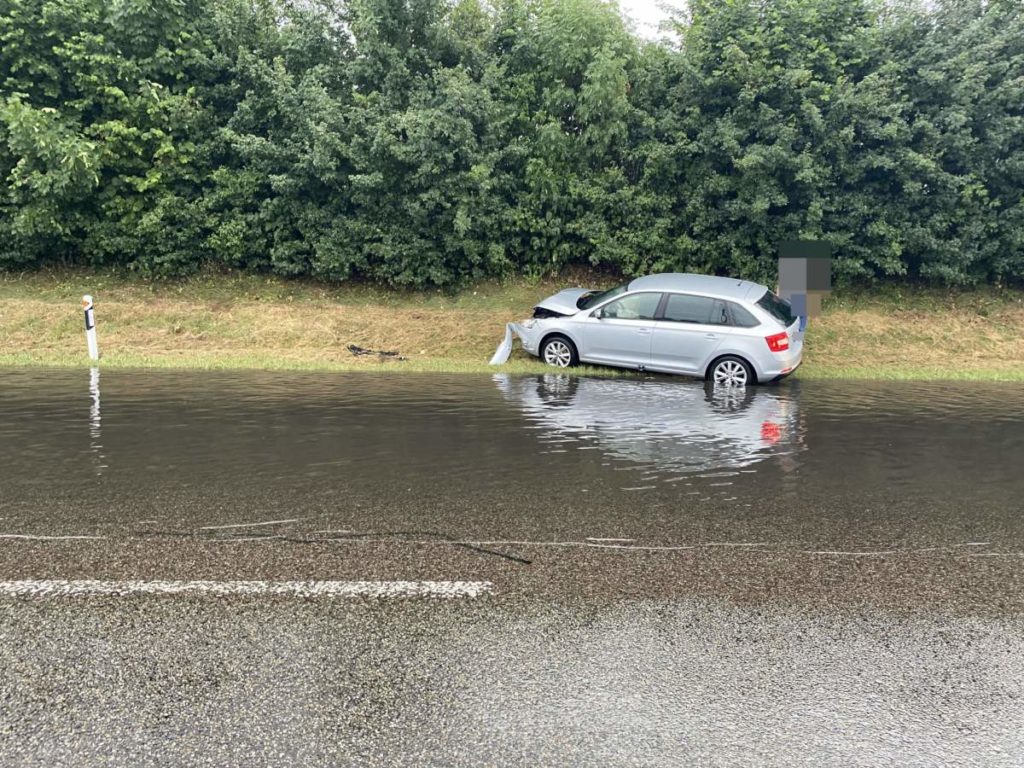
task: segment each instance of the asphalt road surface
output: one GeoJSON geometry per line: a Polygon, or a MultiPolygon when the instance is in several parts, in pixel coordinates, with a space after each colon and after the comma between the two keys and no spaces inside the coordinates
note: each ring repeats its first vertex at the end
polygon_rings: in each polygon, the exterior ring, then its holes
{"type": "Polygon", "coordinates": [[[790,383],[740,394],[716,392],[686,381],[489,377],[262,375],[0,371],[0,764],[7,766],[179,765],[298,766],[670,765],[1017,766],[1024,763],[1024,421],[1021,386],[790,383]]]}

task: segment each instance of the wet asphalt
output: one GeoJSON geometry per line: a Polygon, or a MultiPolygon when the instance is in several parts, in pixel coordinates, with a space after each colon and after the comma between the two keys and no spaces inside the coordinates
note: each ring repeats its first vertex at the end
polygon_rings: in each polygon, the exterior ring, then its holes
{"type": "Polygon", "coordinates": [[[738,395],[679,381],[569,380],[556,377],[427,377],[114,373],[1,371],[0,582],[65,580],[176,581],[488,582],[490,591],[475,597],[309,598],[263,595],[0,596],[0,762],[4,765],[945,765],[1014,766],[1024,763],[1024,472],[1020,386],[791,384],[738,395]]]}

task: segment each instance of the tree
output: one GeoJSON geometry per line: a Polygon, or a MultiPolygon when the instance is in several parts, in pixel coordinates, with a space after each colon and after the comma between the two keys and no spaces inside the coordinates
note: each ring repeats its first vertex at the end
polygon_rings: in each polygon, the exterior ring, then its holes
{"type": "Polygon", "coordinates": [[[590,264],[632,275],[655,270],[697,270],[774,281],[777,244],[792,237],[828,238],[834,244],[838,280],[914,279],[951,283],[1024,280],[1024,8],[1014,0],[692,0],[677,22],[681,44],[643,43],[630,35],[611,0],[77,0],[4,0],[0,16],[0,268],[60,263],[121,265],[156,275],[178,275],[212,264],[331,280],[366,279],[402,286],[449,285],[472,279],[590,264]]]}

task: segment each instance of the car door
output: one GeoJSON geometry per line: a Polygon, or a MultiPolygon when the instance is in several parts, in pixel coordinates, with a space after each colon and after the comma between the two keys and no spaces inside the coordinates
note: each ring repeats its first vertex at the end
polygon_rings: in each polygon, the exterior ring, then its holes
{"type": "Polygon", "coordinates": [[[623,296],[599,307],[587,317],[584,326],[584,341],[580,356],[581,360],[627,367],[646,367],[650,362],[652,331],[655,323],[654,318],[662,296],[661,292],[644,292],[623,296]]]}
{"type": "Polygon", "coordinates": [[[650,367],[654,369],[697,375],[703,375],[706,366],[729,330],[729,317],[723,300],[688,294],[674,293],[668,295],[653,328],[650,367]]]}

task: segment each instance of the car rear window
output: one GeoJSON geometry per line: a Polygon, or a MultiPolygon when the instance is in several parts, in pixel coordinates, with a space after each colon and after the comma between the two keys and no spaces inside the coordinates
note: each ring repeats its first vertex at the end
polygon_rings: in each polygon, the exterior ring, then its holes
{"type": "Polygon", "coordinates": [[[740,305],[734,302],[727,302],[733,319],[733,324],[739,327],[752,328],[760,325],[760,321],[750,312],[740,305]]]}
{"type": "Polygon", "coordinates": [[[784,326],[788,328],[795,320],[790,304],[773,293],[769,290],[756,302],[759,307],[767,312],[784,326]]]}

